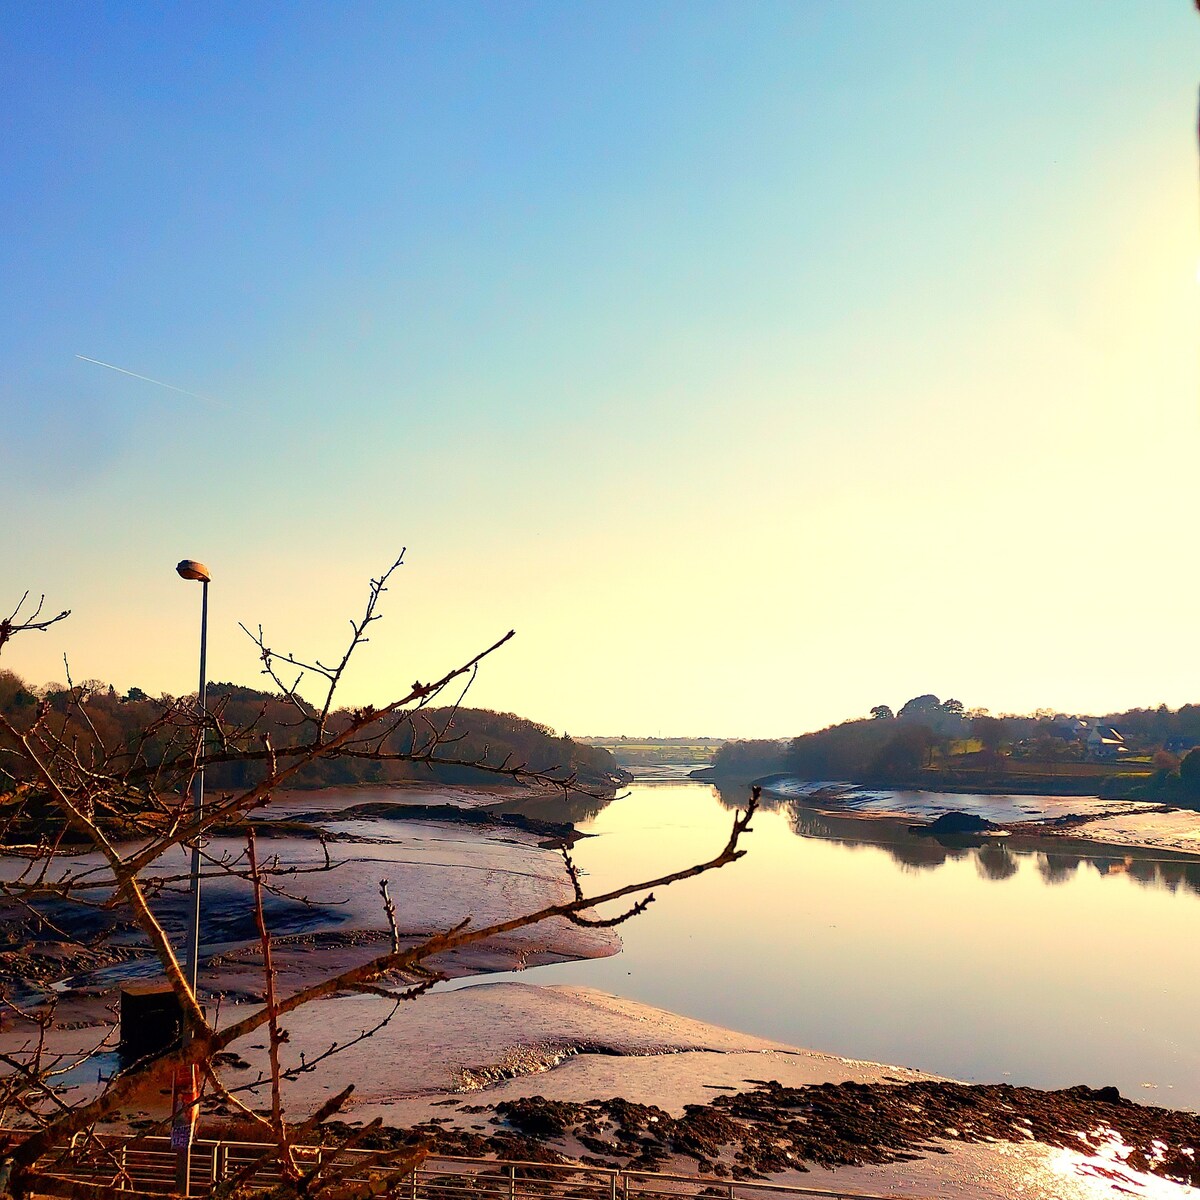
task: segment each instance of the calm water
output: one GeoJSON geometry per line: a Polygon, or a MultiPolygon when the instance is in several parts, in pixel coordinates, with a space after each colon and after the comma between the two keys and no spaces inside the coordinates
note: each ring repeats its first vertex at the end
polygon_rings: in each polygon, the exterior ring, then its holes
{"type": "MultiPolygon", "coordinates": [[[[949,848],[909,835],[903,822],[821,816],[794,800],[756,816],[746,858],[720,871],[661,890],[647,914],[621,928],[626,948],[615,958],[536,968],[518,979],[585,984],[745,1031],[849,1056],[903,1064],[960,1078],[1052,1086],[1116,1084],[1131,1099],[1200,1110],[1200,1054],[1194,1021],[1200,986],[1200,865],[1047,840],[949,848]]],[[[642,783],[581,823],[592,834],[575,848],[590,891],[657,874],[716,855],[728,835],[735,796],[700,783],[642,783]]]]}

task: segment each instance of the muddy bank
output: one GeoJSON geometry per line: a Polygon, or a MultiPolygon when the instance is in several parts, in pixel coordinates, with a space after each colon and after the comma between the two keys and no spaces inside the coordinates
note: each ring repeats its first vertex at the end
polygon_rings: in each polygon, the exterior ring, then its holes
{"type": "MultiPolygon", "coordinates": [[[[543,820],[520,813],[445,803],[408,803],[400,802],[365,802],[342,809],[335,814],[319,812],[297,814],[287,822],[288,827],[295,824],[323,829],[334,840],[361,840],[361,836],[340,831],[338,825],[347,822],[378,821],[433,822],[474,827],[488,830],[511,829],[538,835],[542,848],[556,848],[563,845],[571,846],[581,835],[572,823],[543,820]]],[[[275,822],[263,822],[258,828],[271,825],[275,822]]]]}
{"type": "MultiPolygon", "coordinates": [[[[1137,799],[1126,795],[1131,789],[1144,784],[1149,774],[1128,780],[1109,776],[1010,775],[979,778],[968,774],[956,775],[934,771],[922,774],[906,783],[864,779],[843,781],[845,786],[870,790],[901,790],[910,789],[952,795],[956,794],[1004,796],[1019,795],[1034,797],[1072,796],[1082,798],[1137,799]]],[[[821,780],[809,780],[784,772],[776,772],[749,780],[742,775],[721,773],[711,767],[701,767],[688,772],[688,778],[729,788],[748,787],[753,783],[769,789],[775,781],[793,780],[820,785],[821,780]]]]}
{"type": "MultiPolygon", "coordinates": [[[[792,1088],[764,1080],[753,1088],[688,1106],[679,1118],[654,1105],[632,1103],[620,1097],[571,1102],[535,1096],[492,1104],[445,1102],[447,1113],[476,1118],[469,1129],[456,1126],[449,1114],[406,1129],[386,1128],[370,1135],[366,1146],[390,1148],[428,1140],[432,1153],[516,1158],[541,1162],[580,1162],[601,1167],[659,1171],[684,1158],[699,1173],[734,1179],[767,1179],[785,1173],[910,1162],[929,1154],[946,1154],[948,1144],[1033,1142],[1074,1151],[1099,1149],[1116,1138],[1124,1147],[1123,1162],[1128,1169],[1186,1185],[1200,1185],[1200,1116],[1131,1103],[1110,1088],[1075,1087],[1056,1091],[935,1081],[867,1084],[852,1082],[792,1088]]],[[[330,1131],[347,1134],[352,1127],[340,1124],[330,1131]]]]}
{"type": "MultiPolygon", "coordinates": [[[[355,1039],[383,1014],[371,997],[332,999],[288,1016],[287,1066],[348,1039],[348,1045],[318,1072],[301,1071],[285,1082],[285,1098],[295,1120],[351,1081],[355,1091],[331,1134],[352,1132],[378,1120],[366,1144],[396,1146],[429,1139],[433,1153],[515,1159],[536,1163],[697,1173],[719,1180],[768,1180],[894,1194],[988,1200],[1020,1194],[1031,1200],[1094,1200],[1119,1184],[1123,1194],[1169,1196],[1199,1182],[1200,1115],[1130,1103],[1110,1088],[1075,1087],[1053,1091],[941,1080],[906,1069],[783,1046],[586,989],[486,983],[426,997],[363,1041],[355,1039]]],[[[227,1085],[259,1112],[269,1104],[262,1031],[216,1063],[227,1085]]],[[[141,1095],[122,1127],[160,1133],[169,1114],[169,1087],[141,1095]]],[[[233,1110],[213,1098],[206,1103],[201,1127],[206,1135],[243,1138],[253,1134],[233,1110]]],[[[82,1099],[94,1085],[94,1076],[71,1089],[71,1099],[82,1099]]]]}
{"type": "MultiPolygon", "coordinates": [[[[876,789],[850,783],[810,783],[793,776],[779,775],[763,779],[765,806],[798,805],[809,811],[865,822],[888,819],[915,819],[928,824],[950,811],[987,820],[996,829],[1028,840],[1069,840],[1080,845],[1149,851],[1194,859],[1200,856],[1200,812],[1152,802],[1103,799],[1097,796],[1041,795],[1020,791],[958,793],[961,799],[930,788],[915,791],[876,789]]],[[[730,793],[735,803],[739,792],[730,793]]]]}
{"type": "MultiPolygon", "coordinates": [[[[462,803],[428,803],[429,793],[414,793],[415,805],[375,799],[349,808],[328,806],[334,798],[313,794],[313,807],[285,808],[280,818],[255,823],[270,839],[266,869],[282,882],[282,892],[264,897],[266,923],[276,941],[276,968],[282,986],[302,987],[379,954],[390,939],[380,893],[381,880],[390,880],[402,942],[409,945],[464,920],[486,926],[569,899],[573,893],[557,848],[575,842],[575,826],[523,815],[498,814],[462,803]]],[[[98,886],[72,901],[47,896],[28,909],[12,901],[0,904],[0,986],[21,1004],[34,1004],[58,994],[63,1001],[112,993],[123,981],[160,976],[162,968],[128,915],[103,905],[108,892],[98,886]]],[[[246,874],[245,841],[224,833],[209,840],[201,912],[201,981],[207,1000],[233,1002],[257,1001],[263,992],[257,933],[246,874]]],[[[430,961],[429,966],[451,977],[616,953],[621,941],[613,930],[584,928],[556,919],[430,961]]],[[[151,903],[157,919],[177,945],[182,938],[190,901],[178,884],[154,890],[151,903]]],[[[150,886],[158,876],[186,876],[186,853],[176,848],[145,873],[150,886]]],[[[63,873],[95,870],[96,854],[63,856],[56,866],[63,873]]],[[[495,792],[470,796],[472,800],[496,802],[495,792]]],[[[21,863],[0,863],[13,874],[21,863]]]]}

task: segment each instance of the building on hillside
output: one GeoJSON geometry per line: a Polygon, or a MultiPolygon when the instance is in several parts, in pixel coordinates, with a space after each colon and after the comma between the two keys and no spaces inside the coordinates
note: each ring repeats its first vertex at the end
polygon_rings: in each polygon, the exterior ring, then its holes
{"type": "Polygon", "coordinates": [[[1129,753],[1123,735],[1114,727],[1096,723],[1089,727],[1086,743],[1088,757],[1099,760],[1114,759],[1129,753]]]}
{"type": "Polygon", "coordinates": [[[1048,732],[1050,736],[1056,737],[1065,742],[1077,742],[1086,740],[1088,732],[1088,722],[1084,719],[1056,714],[1052,719],[1048,732]]]}
{"type": "Polygon", "coordinates": [[[1163,750],[1180,758],[1184,756],[1199,744],[1196,738],[1184,736],[1175,736],[1165,739],[1163,746],[1163,750]]]}

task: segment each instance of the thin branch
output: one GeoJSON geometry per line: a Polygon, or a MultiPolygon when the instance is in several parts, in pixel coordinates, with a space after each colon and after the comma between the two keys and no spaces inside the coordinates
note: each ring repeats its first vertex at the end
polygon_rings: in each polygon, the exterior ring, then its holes
{"type": "Polygon", "coordinates": [[[253,907],[261,946],[268,1018],[272,1113],[271,1122],[279,1153],[280,1166],[285,1178],[295,1180],[300,1176],[289,1142],[283,1114],[279,1048],[287,1036],[279,1027],[275,988],[275,974],[272,961],[270,937],[266,927],[262,901],[262,885],[257,863],[254,830],[247,831],[247,852],[253,889],[253,907]]]}
{"type": "Polygon", "coordinates": [[[388,879],[382,879],[379,886],[384,903],[384,910],[391,934],[392,952],[397,954],[400,949],[400,939],[396,921],[396,907],[389,894],[389,883],[388,879]]]}
{"type": "Polygon", "coordinates": [[[14,636],[19,633],[38,631],[44,632],[57,623],[69,617],[71,610],[64,610],[52,617],[39,620],[45,601],[44,593],[40,598],[33,612],[25,619],[20,619],[20,614],[30,594],[27,590],[9,617],[0,618],[0,650],[14,636]]]}

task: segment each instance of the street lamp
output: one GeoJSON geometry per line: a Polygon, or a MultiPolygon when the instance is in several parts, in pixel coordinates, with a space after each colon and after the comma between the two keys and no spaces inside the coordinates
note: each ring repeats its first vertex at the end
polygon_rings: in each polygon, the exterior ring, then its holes
{"type": "MultiPolygon", "coordinates": [[[[202,582],[198,704],[200,723],[198,755],[199,764],[193,777],[192,797],[192,813],[197,830],[193,842],[190,873],[190,898],[185,951],[185,968],[189,985],[198,1002],[197,982],[198,978],[200,900],[200,851],[201,839],[198,829],[203,813],[204,779],[203,758],[206,735],[206,655],[209,570],[204,564],[194,560],[182,560],[175,569],[184,580],[202,582]]],[[[189,1073],[190,1086],[186,1088],[186,1098],[191,1103],[188,1109],[179,1113],[182,1120],[178,1133],[173,1127],[172,1138],[178,1151],[176,1187],[185,1197],[189,1192],[192,1131],[196,1125],[195,1090],[196,1074],[194,1067],[189,1073]]],[[[190,1041],[192,1032],[185,1018],[181,1035],[185,1045],[190,1041]]]]}

